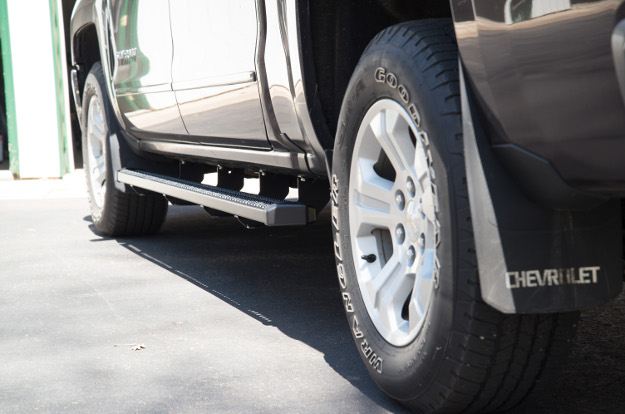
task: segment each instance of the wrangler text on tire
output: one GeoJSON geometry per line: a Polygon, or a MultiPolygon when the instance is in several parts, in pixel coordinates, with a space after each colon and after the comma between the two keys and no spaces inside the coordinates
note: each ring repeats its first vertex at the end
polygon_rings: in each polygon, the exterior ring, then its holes
{"type": "Polygon", "coordinates": [[[334,151],[332,185],[332,215],[338,276],[349,325],[360,355],[376,383],[387,393],[418,412],[488,412],[511,408],[537,392],[555,377],[568,353],[578,317],[577,313],[533,315],[503,315],[481,300],[464,166],[459,89],[458,55],[451,22],[447,20],[428,20],[405,23],[388,28],[377,35],[368,46],[354,72],[343,101],[334,151]]]}

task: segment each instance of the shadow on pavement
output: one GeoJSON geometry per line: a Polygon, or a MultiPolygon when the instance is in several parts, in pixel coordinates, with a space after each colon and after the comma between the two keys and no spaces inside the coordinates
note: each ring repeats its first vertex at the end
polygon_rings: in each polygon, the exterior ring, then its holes
{"type": "MultiPolygon", "coordinates": [[[[382,408],[394,412],[404,412],[403,408],[377,388],[364,367],[349,332],[339,292],[332,246],[329,212],[324,211],[317,223],[304,227],[263,227],[252,230],[245,229],[235,218],[212,219],[198,206],[170,206],[166,222],[159,234],[143,238],[117,238],[117,242],[129,250],[203,289],[233,307],[266,325],[275,327],[288,336],[304,343],[321,352],[329,366],[382,408]]],[[[93,224],[89,227],[95,232],[93,224]]]]}
{"type": "MultiPolygon", "coordinates": [[[[381,407],[393,412],[405,412],[402,407],[379,390],[370,378],[359,357],[346,323],[336,277],[328,212],[324,211],[317,223],[304,227],[246,229],[233,218],[211,219],[198,206],[170,206],[166,224],[157,235],[144,238],[118,238],[118,242],[127,249],[196,285],[263,324],[276,327],[285,334],[322,352],[328,365],[381,407]]],[[[625,413],[625,398],[623,394],[625,375],[625,292],[618,298],[602,307],[584,312],[570,359],[559,381],[539,400],[508,412],[514,414],[625,413]]]]}

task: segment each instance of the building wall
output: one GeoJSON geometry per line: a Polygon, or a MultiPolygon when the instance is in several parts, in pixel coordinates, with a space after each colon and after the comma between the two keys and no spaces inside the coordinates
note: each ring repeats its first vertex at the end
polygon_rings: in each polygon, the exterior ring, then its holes
{"type": "Polygon", "coordinates": [[[10,83],[12,87],[12,93],[7,93],[7,109],[10,167],[13,174],[21,178],[60,177],[73,169],[69,109],[62,9],[61,0],[40,0],[34,3],[21,0],[0,0],[0,6],[5,86],[10,83]]]}

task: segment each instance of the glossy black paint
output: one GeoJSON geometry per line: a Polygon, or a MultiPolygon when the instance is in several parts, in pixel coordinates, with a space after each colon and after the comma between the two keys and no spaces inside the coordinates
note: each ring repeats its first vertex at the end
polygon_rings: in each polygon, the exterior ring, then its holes
{"type": "Polygon", "coordinates": [[[183,2],[169,1],[171,36],[173,55],[170,74],[179,111],[187,131],[194,141],[201,144],[270,149],[266,134],[257,81],[255,57],[258,49],[259,30],[257,6],[252,0],[231,0],[227,2],[208,2],[204,0],[188,0],[183,2]]]}
{"type": "MultiPolygon", "coordinates": [[[[479,111],[486,121],[487,132],[493,147],[512,144],[546,160],[568,184],[582,190],[618,194],[625,194],[625,170],[622,159],[625,148],[625,106],[620,92],[611,49],[612,32],[619,21],[625,17],[622,0],[581,1],[555,0],[551,1],[525,0],[451,0],[460,53],[467,77],[477,96],[479,111]]],[[[531,167],[523,167],[521,162],[516,165],[516,175],[521,176],[530,172],[531,167]]]]}
{"type": "MultiPolygon", "coordinates": [[[[109,0],[102,3],[92,0],[79,0],[74,10],[71,27],[73,66],[79,69],[79,91],[91,64],[101,60],[108,82],[107,87],[118,122],[124,127],[125,136],[131,146],[138,148],[140,152],[164,154],[172,159],[240,167],[262,168],[262,170],[309,176],[325,175],[325,154],[313,128],[307,102],[308,94],[303,86],[296,1],[283,1],[272,4],[272,18],[285,24],[271,40],[275,58],[271,62],[273,72],[264,67],[264,46],[267,41],[267,26],[264,0],[257,0],[256,24],[259,29],[256,50],[256,75],[252,81],[243,84],[250,93],[244,95],[239,88],[229,95],[228,106],[217,108],[209,103],[205,96],[187,99],[181,96],[177,105],[168,101],[163,109],[147,101],[141,110],[129,111],[127,106],[119,106],[117,88],[112,81],[117,69],[115,56],[117,36],[122,18],[125,24],[136,21],[114,12],[114,5],[124,0],[109,0]],[[157,112],[174,108],[181,112],[191,131],[170,128],[162,122],[170,118],[175,122],[182,122],[180,114],[165,118],[157,112]],[[208,102],[201,110],[201,119],[190,105],[202,102],[208,102]],[[91,42],[83,44],[80,33],[89,31],[91,42]],[[252,126],[249,121],[249,107],[258,113],[252,126]],[[136,114],[136,123],[128,122],[130,113],[136,114]],[[270,104],[280,103],[278,111],[273,111],[270,104]],[[272,126],[268,138],[264,123],[272,126]],[[290,122],[292,129],[286,128],[290,122]]],[[[122,89],[122,95],[139,93],[143,96],[171,93],[181,81],[184,89],[189,80],[184,76],[161,85],[140,85],[134,90],[122,89]],[[146,91],[146,86],[161,89],[146,91]]],[[[203,83],[198,81],[193,85],[201,95],[203,83]]],[[[122,47],[137,48],[137,56],[142,56],[139,44],[122,47]]],[[[230,81],[231,77],[229,72],[216,79],[230,81]]],[[[171,65],[166,63],[149,69],[161,70],[171,65]]],[[[192,65],[191,69],[201,69],[203,65],[192,65]]],[[[151,4],[146,0],[142,5],[151,4]]],[[[209,84],[214,78],[208,77],[209,84]]],[[[238,48],[230,48],[233,53],[238,48]]]]}
{"type": "MultiPolygon", "coordinates": [[[[530,176],[529,187],[544,174],[535,169],[537,159],[540,166],[552,170],[550,179],[566,194],[574,189],[611,195],[625,195],[625,168],[620,166],[625,147],[625,106],[620,91],[611,48],[613,30],[624,17],[623,0],[582,1],[578,0],[450,0],[461,56],[470,87],[476,92],[477,114],[483,117],[490,141],[495,151],[521,181],[530,176]]],[[[314,62],[311,18],[307,1],[290,2],[282,0],[265,8],[265,0],[257,0],[259,32],[256,63],[260,99],[267,135],[244,133],[229,137],[213,134],[200,140],[205,145],[226,145],[236,152],[237,148],[253,146],[244,139],[257,135],[270,152],[277,152],[277,161],[266,166],[284,169],[284,153],[292,154],[294,160],[289,168],[295,173],[325,174],[325,150],[331,146],[332,132],[328,130],[316,79],[319,71],[314,62]],[[307,168],[301,169],[301,155],[306,158],[307,168]],[[274,31],[267,22],[278,23],[274,31]]],[[[75,9],[72,21],[72,35],[93,24],[99,37],[101,60],[108,61],[107,29],[92,0],[81,0],[75,9]]],[[[192,137],[183,133],[166,135],[127,128],[135,139],[188,142],[185,158],[193,152],[192,137]]],[[[232,116],[218,116],[220,121],[227,122],[232,116]]],[[[119,108],[114,108],[119,119],[124,120],[119,108]]]]}

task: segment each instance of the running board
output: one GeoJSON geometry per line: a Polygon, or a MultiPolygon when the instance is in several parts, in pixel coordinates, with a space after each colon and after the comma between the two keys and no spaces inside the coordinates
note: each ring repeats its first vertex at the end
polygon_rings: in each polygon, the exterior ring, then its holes
{"type": "Polygon", "coordinates": [[[214,186],[200,184],[195,182],[142,171],[123,169],[117,172],[117,180],[126,184],[183,200],[206,207],[225,212],[262,223],[269,226],[305,225],[316,220],[316,214],[314,208],[298,203],[246,193],[214,186]]]}

